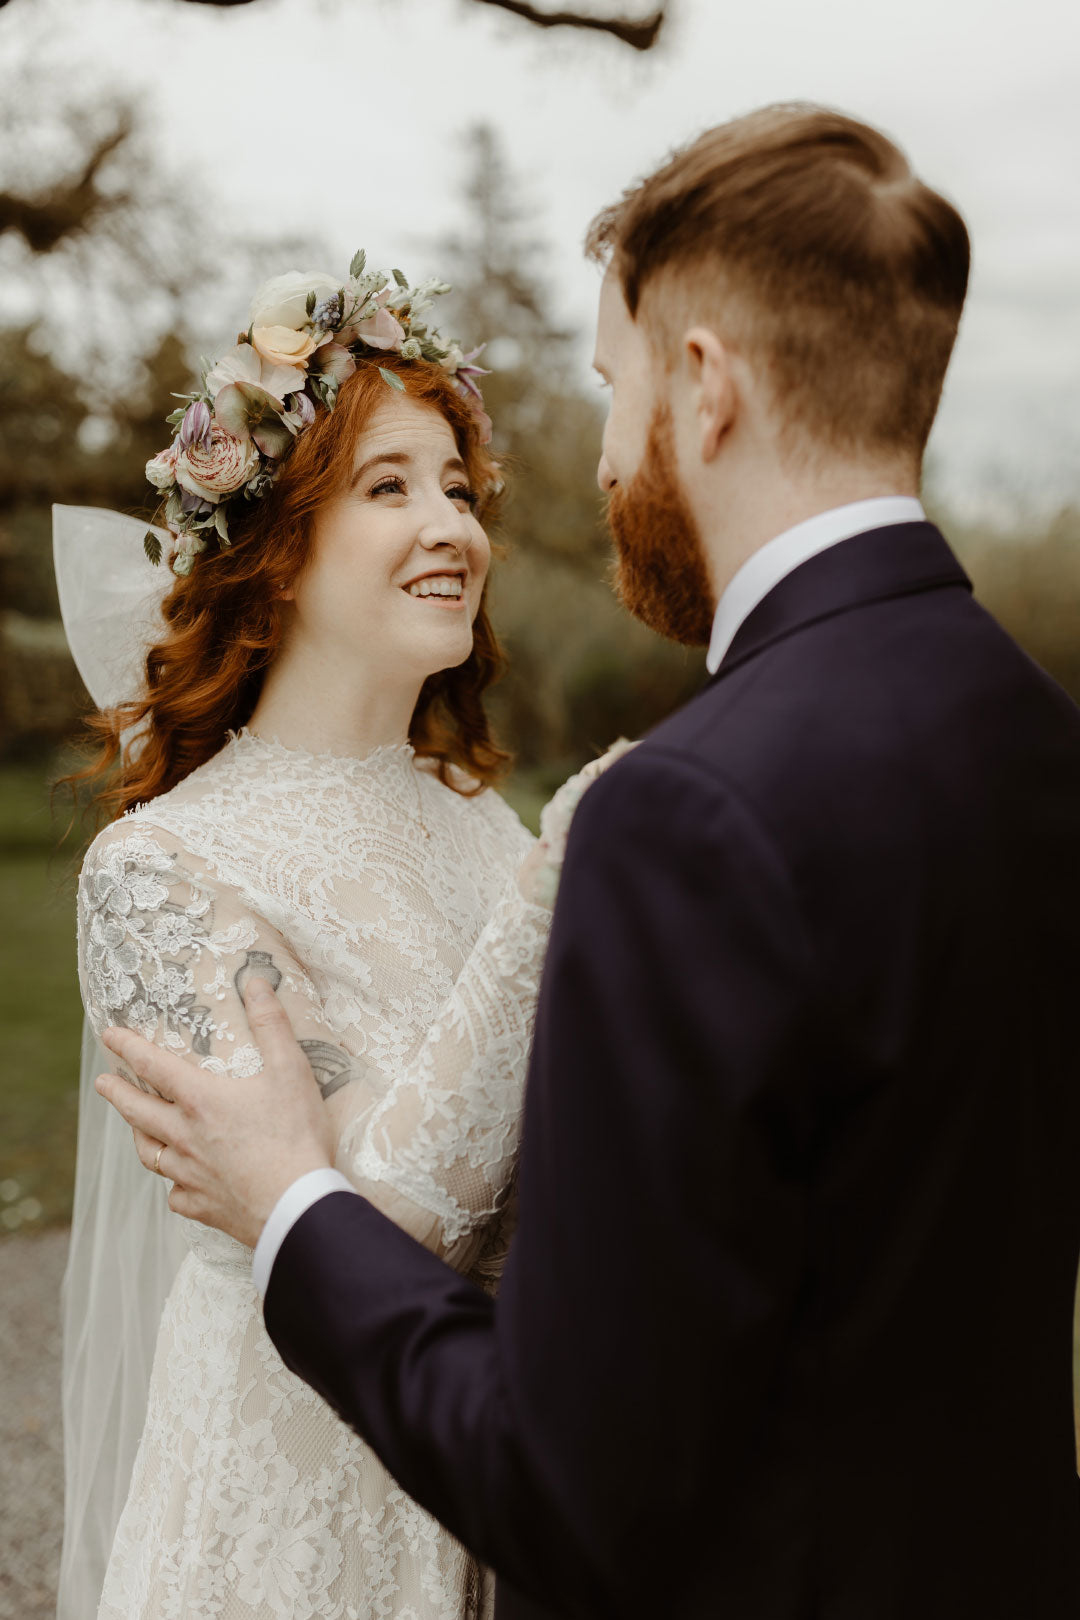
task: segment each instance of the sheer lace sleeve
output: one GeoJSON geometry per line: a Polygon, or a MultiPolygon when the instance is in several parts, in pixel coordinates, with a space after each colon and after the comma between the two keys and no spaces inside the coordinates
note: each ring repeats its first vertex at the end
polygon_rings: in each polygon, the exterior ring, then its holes
{"type": "Polygon", "coordinates": [[[510,1183],[519,1140],[524,1088],[538,991],[551,913],[526,900],[512,877],[468,959],[459,978],[416,1057],[396,1075],[390,1088],[370,1113],[347,1120],[339,1138],[338,1167],[381,1208],[428,1247],[456,1255],[480,1226],[499,1209],[510,1183]]]}
{"type": "Polygon", "coordinates": [[[223,1076],[255,1074],[261,1066],[261,1056],[250,1036],[241,996],[246,979],[259,974],[274,985],[328,1097],[349,1079],[349,1056],[329,1041],[313,985],[279,933],[255,915],[232,888],[214,880],[169,834],[136,822],[120,822],[106,830],[90,848],[80,876],[78,906],[80,979],[87,1016],[97,1036],[109,1025],[128,1027],[168,1049],[195,1058],[202,1067],[223,1076]]]}

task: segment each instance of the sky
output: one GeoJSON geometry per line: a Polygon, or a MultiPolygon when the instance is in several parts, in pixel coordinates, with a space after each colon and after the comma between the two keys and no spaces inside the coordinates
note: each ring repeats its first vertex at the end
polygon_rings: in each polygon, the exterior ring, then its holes
{"type": "MultiPolygon", "coordinates": [[[[1016,508],[1051,510],[1080,493],[1080,5],[1064,0],[736,0],[671,0],[671,26],[661,47],[643,56],[600,36],[535,28],[467,0],[263,0],[224,11],[174,0],[13,0],[0,14],[0,57],[29,48],[65,81],[148,96],[150,140],[208,210],[241,230],[318,238],[334,252],[333,272],[362,243],[375,263],[402,263],[411,276],[438,270],[429,245],[455,223],[463,160],[460,136],[477,119],[496,125],[556,280],[558,313],[581,331],[582,369],[588,362],[599,276],[581,255],[580,242],[591,215],[701,130],[765,102],[798,99],[828,103],[879,125],[903,145],[919,174],[960,206],[973,236],[974,266],[970,296],[932,447],[935,478],[954,502],[1004,526],[1016,508]]],[[[28,122],[48,121],[39,94],[24,109],[28,122]]],[[[586,0],[582,9],[610,12],[620,0],[586,0]]],[[[651,10],[650,0],[623,0],[627,13],[651,10]]]]}

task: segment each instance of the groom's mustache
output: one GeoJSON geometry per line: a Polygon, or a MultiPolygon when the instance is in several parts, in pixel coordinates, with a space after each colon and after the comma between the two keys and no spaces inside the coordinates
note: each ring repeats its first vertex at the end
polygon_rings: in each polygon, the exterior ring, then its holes
{"type": "Polygon", "coordinates": [[[662,636],[687,646],[708,646],[716,609],[699,531],[676,477],[670,412],[660,407],[654,415],[641,465],[627,486],[616,485],[608,498],[607,517],[616,551],[613,585],[619,599],[629,612],[662,636]]]}

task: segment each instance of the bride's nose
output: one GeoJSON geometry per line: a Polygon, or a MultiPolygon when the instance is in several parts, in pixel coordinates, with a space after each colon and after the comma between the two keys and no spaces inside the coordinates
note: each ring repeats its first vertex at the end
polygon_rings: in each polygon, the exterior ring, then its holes
{"type": "Polygon", "coordinates": [[[442,545],[449,545],[464,553],[473,544],[474,534],[470,521],[471,514],[468,510],[462,511],[448,497],[442,497],[425,516],[417,540],[424,549],[433,550],[442,545]]]}

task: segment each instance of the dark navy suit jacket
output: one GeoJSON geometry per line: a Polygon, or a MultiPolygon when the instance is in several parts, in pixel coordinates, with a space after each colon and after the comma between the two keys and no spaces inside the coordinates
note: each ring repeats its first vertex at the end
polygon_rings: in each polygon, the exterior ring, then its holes
{"type": "Polygon", "coordinates": [[[1075,1620],[1080,1613],[1080,1516],[1071,1401],[1071,1321],[1080,1237],[1080,713],[982,610],[938,530],[920,522],[861,534],[803,563],[756,607],[706,688],[588,791],[572,830],[542,990],[527,1095],[518,1229],[497,1303],[470,1287],[353,1194],[332,1194],[309,1210],[289,1234],[272,1271],[265,1318],[283,1357],[374,1445],[398,1480],[500,1574],[499,1615],[721,1620],[1075,1620]]]}

